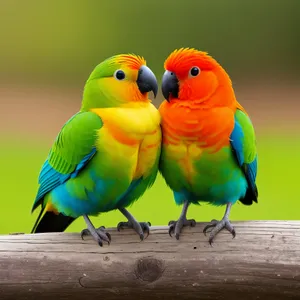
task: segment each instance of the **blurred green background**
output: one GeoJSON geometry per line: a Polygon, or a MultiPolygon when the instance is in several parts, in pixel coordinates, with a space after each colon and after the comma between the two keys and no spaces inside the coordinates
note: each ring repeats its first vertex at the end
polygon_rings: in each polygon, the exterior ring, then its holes
{"type": "MultiPolygon", "coordinates": [[[[109,56],[123,52],[132,52],[144,56],[160,82],[163,71],[163,62],[171,51],[180,47],[194,47],[208,52],[220,62],[231,76],[238,100],[243,104],[251,116],[256,129],[259,155],[258,185],[259,191],[259,203],[248,207],[238,204],[233,207],[231,215],[231,220],[266,219],[300,219],[300,198],[298,190],[298,176],[300,164],[300,123],[299,119],[300,103],[299,69],[300,65],[299,47],[300,43],[300,0],[213,1],[193,0],[178,1],[164,0],[141,1],[133,0],[126,1],[74,0],[28,1],[1,0],[0,5],[0,98],[2,103],[0,122],[0,146],[1,188],[0,233],[21,232],[30,232],[38,212],[29,214],[37,189],[37,178],[50,146],[64,122],[79,109],[83,86],[94,66],[109,56]]],[[[129,210],[141,221],[150,221],[154,225],[165,225],[169,220],[178,218],[181,208],[175,205],[171,193],[160,176],[154,186],[129,210]]],[[[204,205],[190,208],[188,216],[203,222],[222,217],[224,209],[204,205]]],[[[114,226],[124,218],[115,210],[93,219],[95,226],[114,226]]],[[[85,227],[81,217],[67,231],[78,231],[85,227]]],[[[160,94],[154,102],[158,106],[163,99],[160,94]]]]}

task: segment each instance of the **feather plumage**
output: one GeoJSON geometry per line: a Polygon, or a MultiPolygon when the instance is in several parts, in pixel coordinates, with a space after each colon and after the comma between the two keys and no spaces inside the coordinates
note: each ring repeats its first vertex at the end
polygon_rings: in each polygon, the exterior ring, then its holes
{"type": "MultiPolygon", "coordinates": [[[[161,145],[160,115],[147,96],[147,93],[139,91],[137,81],[139,69],[145,62],[143,58],[131,55],[118,55],[97,66],[86,83],[81,110],[65,123],[57,137],[42,167],[39,178],[39,187],[32,211],[41,205],[42,209],[34,226],[32,232],[64,231],[77,217],[84,215],[93,215],[128,206],[136,200],[154,183],[158,170],[158,163],[161,145]],[[117,69],[123,70],[126,80],[120,81],[113,77],[117,69]]],[[[144,68],[150,78],[150,84],[154,83],[153,75],[144,68]]]]}
{"type": "Polygon", "coordinates": [[[179,205],[184,204],[181,216],[177,222],[173,222],[170,226],[170,232],[174,231],[178,239],[182,227],[193,223],[193,220],[186,220],[187,207],[190,203],[197,204],[204,202],[217,206],[226,205],[227,209],[222,220],[218,222],[214,221],[204,229],[215,227],[210,234],[210,243],[218,232],[225,227],[235,236],[234,229],[228,220],[228,216],[231,206],[239,200],[247,206],[257,201],[258,193],[256,184],[257,166],[257,153],[254,129],[249,117],[244,109],[236,99],[229,76],[218,62],[205,52],[187,48],[182,48],[171,53],[165,62],[165,72],[162,82],[162,91],[166,99],[159,108],[162,118],[162,131],[163,135],[162,150],[159,169],[167,184],[173,190],[175,202],[179,205]]]}

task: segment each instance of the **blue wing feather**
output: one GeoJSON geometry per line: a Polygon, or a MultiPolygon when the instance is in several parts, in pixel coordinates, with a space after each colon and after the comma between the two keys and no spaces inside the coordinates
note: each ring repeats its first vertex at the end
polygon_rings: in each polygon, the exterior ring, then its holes
{"type": "Polygon", "coordinates": [[[230,137],[231,146],[235,152],[236,158],[240,167],[244,164],[244,159],[243,146],[242,139],[244,136],[244,134],[242,128],[236,119],[235,120],[234,128],[233,130],[230,137]]]}
{"type": "Polygon", "coordinates": [[[231,134],[230,139],[231,147],[238,163],[245,175],[246,179],[248,183],[248,188],[245,197],[242,199],[240,199],[241,202],[248,205],[253,201],[257,202],[258,193],[256,184],[257,168],[257,154],[254,159],[251,163],[245,163],[244,152],[244,145],[243,140],[244,136],[244,132],[242,127],[236,118],[235,119],[234,129],[231,134]]]}
{"type": "Polygon", "coordinates": [[[256,184],[257,168],[257,155],[254,160],[254,161],[247,165],[246,175],[249,179],[249,183],[250,182],[252,188],[254,189],[256,188],[256,184]]]}
{"type": "Polygon", "coordinates": [[[44,163],[41,170],[39,177],[39,184],[40,184],[34,204],[32,210],[32,211],[41,203],[39,203],[47,193],[54,189],[58,186],[62,184],[70,178],[76,177],[80,171],[84,168],[96,152],[96,148],[93,148],[91,152],[84,157],[77,165],[73,172],[67,174],[63,174],[55,170],[50,164],[48,158],[44,163]]]}

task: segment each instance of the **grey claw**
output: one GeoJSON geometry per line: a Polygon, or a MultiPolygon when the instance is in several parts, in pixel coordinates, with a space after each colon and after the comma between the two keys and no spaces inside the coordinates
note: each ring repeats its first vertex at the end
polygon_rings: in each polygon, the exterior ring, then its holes
{"type": "Polygon", "coordinates": [[[117,225],[117,231],[118,229],[119,233],[122,228],[123,230],[127,222],[119,222],[117,225]]]}
{"type": "Polygon", "coordinates": [[[177,222],[174,220],[170,220],[168,224],[168,226],[172,225],[173,224],[177,222]]]}
{"type": "Polygon", "coordinates": [[[183,227],[188,227],[186,226],[195,227],[196,225],[196,221],[193,219],[188,220],[186,219],[178,219],[178,221],[172,221],[174,220],[169,221],[169,234],[172,238],[172,233],[175,233],[175,237],[178,241],[181,231],[183,227]]]}
{"type": "Polygon", "coordinates": [[[82,240],[84,240],[84,236],[90,235],[90,233],[88,229],[83,229],[81,232],[81,236],[82,240]]]}
{"type": "Polygon", "coordinates": [[[169,224],[169,231],[168,231],[171,238],[172,236],[172,232],[174,232],[175,227],[175,223],[177,222],[174,221],[170,221],[169,224]]]}
{"type": "Polygon", "coordinates": [[[231,232],[234,240],[235,236],[236,238],[236,233],[234,227],[232,231],[231,232]]]}
{"type": "Polygon", "coordinates": [[[146,239],[149,235],[150,233],[150,229],[151,223],[149,222],[143,222],[141,223],[140,223],[143,233],[142,235],[141,233],[142,239],[142,240],[146,239]],[[144,233],[148,235],[145,238],[144,233]]]}
{"type": "Polygon", "coordinates": [[[196,225],[196,221],[193,219],[188,220],[190,221],[190,225],[191,227],[195,227],[196,225]]]}
{"type": "MultiPolygon", "coordinates": [[[[109,245],[111,241],[111,235],[107,232],[105,232],[104,228],[106,227],[102,226],[97,229],[96,228],[96,232],[97,236],[93,236],[101,247],[103,246],[103,240],[107,242],[108,244],[109,245]]],[[[91,231],[90,233],[89,229],[83,229],[81,232],[81,236],[82,240],[84,240],[84,236],[91,235],[91,231]]]]}
{"type": "Polygon", "coordinates": [[[207,231],[209,228],[213,228],[210,232],[209,243],[212,247],[213,245],[214,239],[221,230],[225,228],[226,229],[232,234],[233,238],[235,238],[236,234],[234,227],[231,225],[230,221],[226,218],[225,218],[220,221],[215,220],[215,219],[211,221],[211,223],[205,226],[203,230],[203,232],[205,235],[206,236],[207,231]]]}
{"type": "Polygon", "coordinates": [[[111,236],[108,232],[104,232],[106,231],[101,227],[97,229],[97,232],[99,236],[101,239],[102,240],[106,241],[109,245],[111,241],[111,236]]]}
{"type": "Polygon", "coordinates": [[[111,235],[107,232],[106,234],[109,240],[110,243],[111,241],[111,235]]]}
{"type": "Polygon", "coordinates": [[[210,224],[205,226],[203,230],[204,235],[206,236],[207,232],[207,230],[216,226],[216,223],[212,224],[210,224]]]}
{"type": "Polygon", "coordinates": [[[150,232],[150,228],[151,224],[150,222],[136,222],[132,224],[132,223],[128,221],[129,222],[119,222],[117,226],[117,230],[120,231],[121,229],[128,228],[134,229],[138,234],[140,238],[141,241],[145,239],[149,236],[150,232]],[[144,234],[145,233],[147,234],[146,238],[144,234]]]}

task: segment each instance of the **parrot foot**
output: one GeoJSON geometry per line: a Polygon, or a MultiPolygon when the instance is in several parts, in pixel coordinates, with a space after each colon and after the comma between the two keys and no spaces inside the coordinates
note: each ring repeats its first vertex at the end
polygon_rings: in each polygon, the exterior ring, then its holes
{"type": "Polygon", "coordinates": [[[172,238],[172,233],[175,233],[175,236],[178,241],[181,231],[183,227],[188,227],[186,226],[194,227],[196,226],[196,222],[194,219],[190,219],[188,220],[185,218],[179,218],[178,221],[173,221],[175,220],[169,221],[168,225],[169,227],[169,234],[172,238]]]}
{"type": "Polygon", "coordinates": [[[105,231],[105,227],[103,226],[102,226],[97,229],[95,228],[88,217],[88,216],[85,215],[83,216],[87,224],[88,229],[83,229],[81,232],[81,236],[82,240],[84,240],[84,236],[91,235],[94,239],[99,245],[101,248],[103,245],[103,241],[107,242],[109,245],[111,241],[111,237],[110,234],[105,231]]]}
{"type": "Polygon", "coordinates": [[[127,221],[129,222],[119,222],[117,226],[117,230],[120,231],[121,229],[130,228],[135,230],[139,236],[141,241],[148,237],[150,230],[151,223],[149,222],[136,222],[138,221],[131,223],[133,222],[127,221]],[[147,234],[146,238],[145,235],[145,234],[147,234]]]}
{"type": "Polygon", "coordinates": [[[119,222],[117,226],[117,230],[119,231],[122,229],[129,228],[134,229],[139,236],[141,241],[142,241],[149,236],[151,223],[149,222],[138,222],[125,208],[121,208],[120,211],[128,220],[128,222],[119,222]],[[145,236],[146,233],[146,237],[145,236]]]}
{"type": "Polygon", "coordinates": [[[187,211],[190,204],[188,201],[185,201],[183,205],[183,208],[180,216],[178,220],[176,221],[169,221],[169,234],[172,238],[172,233],[175,233],[175,236],[178,241],[179,239],[179,238],[182,228],[187,226],[194,227],[196,226],[196,222],[194,219],[190,219],[188,220],[186,216],[187,215],[187,211]]]}
{"type": "Polygon", "coordinates": [[[225,217],[220,221],[213,219],[210,224],[204,227],[203,232],[206,236],[207,231],[209,228],[213,228],[210,232],[209,240],[209,244],[212,246],[214,239],[219,232],[223,229],[227,229],[232,235],[234,239],[236,235],[235,229],[230,222],[227,217],[225,217]]]}
{"type": "MultiPolygon", "coordinates": [[[[106,241],[109,245],[111,241],[111,236],[107,231],[106,233],[105,228],[106,227],[102,226],[94,230],[98,233],[97,234],[101,239],[102,240],[106,241]]],[[[81,237],[84,241],[84,236],[92,235],[93,236],[89,230],[90,229],[83,229],[81,232],[81,237]]]]}
{"type": "Polygon", "coordinates": [[[232,234],[233,238],[235,238],[236,234],[234,227],[231,224],[229,220],[229,216],[232,205],[232,203],[228,203],[226,207],[226,210],[224,215],[221,221],[216,220],[212,220],[210,224],[208,224],[203,230],[203,232],[206,236],[207,231],[209,228],[213,228],[210,232],[209,240],[209,244],[212,246],[214,239],[221,230],[225,228],[226,229],[232,234]]]}

